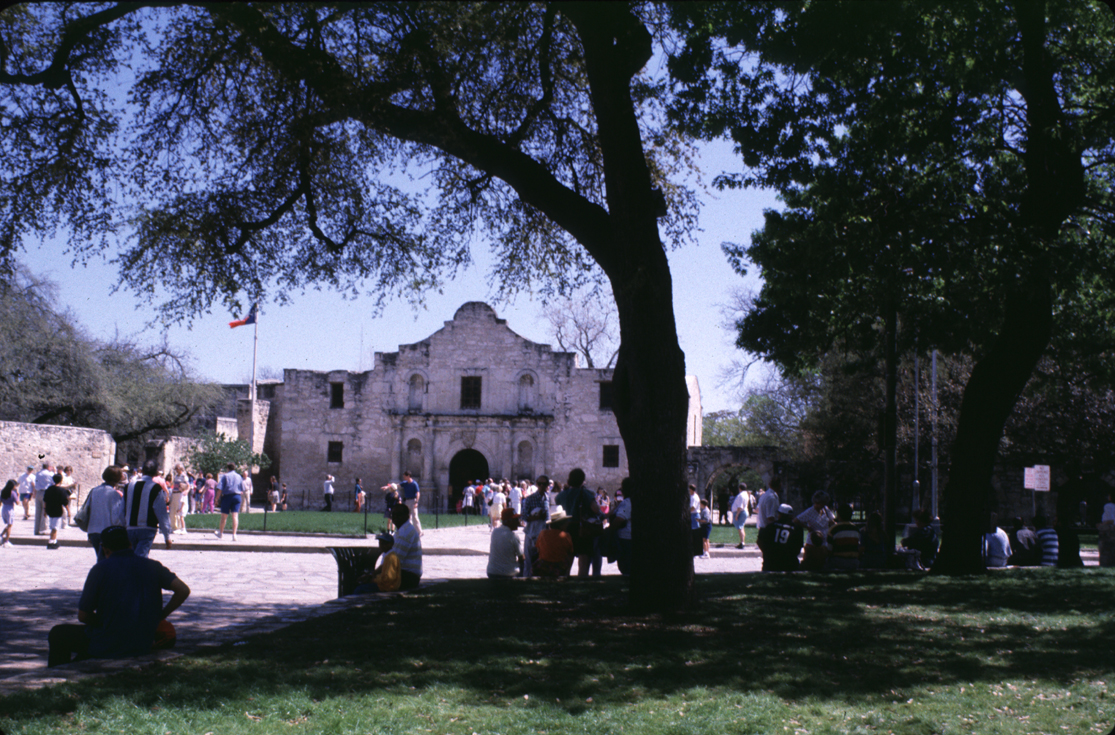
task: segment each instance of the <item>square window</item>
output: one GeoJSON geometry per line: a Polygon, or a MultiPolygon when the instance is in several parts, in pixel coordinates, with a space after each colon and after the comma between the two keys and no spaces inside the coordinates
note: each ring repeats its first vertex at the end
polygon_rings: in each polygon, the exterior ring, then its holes
{"type": "Polygon", "coordinates": [[[611,381],[604,381],[599,383],[599,410],[613,411],[613,393],[612,389],[613,385],[611,381]]]}
{"type": "Polygon", "coordinates": [[[343,458],[343,442],[334,442],[328,442],[327,455],[327,463],[341,463],[343,458]]]}
{"type": "Polygon", "coordinates": [[[463,376],[461,379],[461,394],[460,409],[479,409],[481,405],[482,376],[463,376]]]}
{"type": "Polygon", "coordinates": [[[331,401],[330,408],[335,409],[344,409],[344,383],[331,383],[331,401]]]}
{"type": "Polygon", "coordinates": [[[606,468],[617,468],[620,466],[619,447],[618,445],[603,445],[603,457],[602,466],[606,468]]]}

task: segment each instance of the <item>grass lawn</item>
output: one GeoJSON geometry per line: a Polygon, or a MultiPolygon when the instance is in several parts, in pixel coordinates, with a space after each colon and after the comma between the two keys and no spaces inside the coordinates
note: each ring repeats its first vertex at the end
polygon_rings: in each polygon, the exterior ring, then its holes
{"type": "Polygon", "coordinates": [[[976,579],[944,579],[899,573],[836,575],[711,575],[698,578],[699,605],[682,617],[628,615],[622,579],[493,585],[486,580],[450,582],[157,666],[0,699],[0,731],[7,733],[431,733],[567,733],[665,735],[725,733],[912,733],[1107,733],[1115,720],[1114,685],[1115,575],[1108,570],[1013,570],[976,579]]]}
{"type": "MultiPolygon", "coordinates": [[[[365,526],[365,515],[349,512],[287,511],[266,514],[266,527],[268,532],[289,533],[317,533],[363,535],[365,526]]],[[[422,513],[421,517],[424,529],[455,527],[465,525],[487,525],[488,521],[486,516],[443,514],[422,513]]],[[[738,533],[733,526],[713,526],[710,539],[712,543],[734,546],[738,543],[738,533]]],[[[264,515],[261,508],[253,507],[252,513],[240,513],[240,530],[262,531],[264,527],[264,515]]],[[[220,517],[219,513],[207,514],[196,514],[187,516],[187,527],[193,529],[217,529],[220,517]]],[[[387,529],[382,512],[369,512],[367,518],[367,533],[374,534],[387,529]]],[[[758,530],[749,526],[746,530],[747,544],[756,544],[758,530]]]]}
{"type": "MultiPolygon", "coordinates": [[[[251,513],[241,513],[239,517],[240,530],[263,531],[266,514],[266,528],[267,532],[292,533],[317,533],[363,535],[365,527],[365,515],[351,512],[288,511],[265,514],[262,508],[253,506],[251,513]]],[[[424,529],[442,528],[455,526],[487,524],[487,519],[476,516],[469,516],[422,513],[421,518],[424,529]]],[[[193,529],[216,529],[219,523],[220,513],[207,514],[195,514],[187,516],[187,527],[193,529]]],[[[367,530],[370,535],[386,530],[386,521],[381,510],[367,513],[367,530]]]]}

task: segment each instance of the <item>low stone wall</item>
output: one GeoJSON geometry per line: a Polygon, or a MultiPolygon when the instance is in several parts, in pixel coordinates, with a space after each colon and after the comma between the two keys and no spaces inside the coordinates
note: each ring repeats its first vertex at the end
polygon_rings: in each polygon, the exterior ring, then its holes
{"type": "Polygon", "coordinates": [[[3,473],[1,482],[18,478],[29,464],[39,470],[44,461],[59,466],[72,466],[79,491],[78,501],[84,498],[85,492],[101,483],[101,472],[114,461],[116,443],[107,432],[94,429],[0,421],[0,469],[3,473]]]}

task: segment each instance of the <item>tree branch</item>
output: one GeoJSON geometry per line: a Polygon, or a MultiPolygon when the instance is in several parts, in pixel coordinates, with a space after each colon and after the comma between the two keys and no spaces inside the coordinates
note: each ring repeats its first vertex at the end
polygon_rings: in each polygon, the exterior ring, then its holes
{"type": "Polygon", "coordinates": [[[563,185],[543,164],[497,137],[480,133],[468,127],[452,109],[419,110],[403,107],[390,101],[391,97],[403,88],[396,83],[375,82],[359,86],[333,57],[322,51],[298,46],[285,37],[253,6],[243,3],[204,5],[207,10],[235,27],[251,41],[266,62],[291,79],[306,82],[332,114],[357,120],[400,140],[431,146],[505,182],[515,190],[522,201],[542,212],[581,243],[605,270],[616,257],[612,248],[611,224],[606,210],[563,185]]]}

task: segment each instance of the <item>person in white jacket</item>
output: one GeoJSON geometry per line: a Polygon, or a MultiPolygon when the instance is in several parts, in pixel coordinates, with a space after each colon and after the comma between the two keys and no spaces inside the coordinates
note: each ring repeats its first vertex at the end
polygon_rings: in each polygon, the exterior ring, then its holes
{"type": "Polygon", "coordinates": [[[124,478],[124,471],[118,466],[109,466],[102,473],[103,484],[97,486],[90,490],[87,502],[89,503],[89,518],[86,530],[89,542],[95,552],[98,562],[104,558],[101,542],[101,532],[108,527],[125,525],[123,493],[120,488],[124,478]]]}

